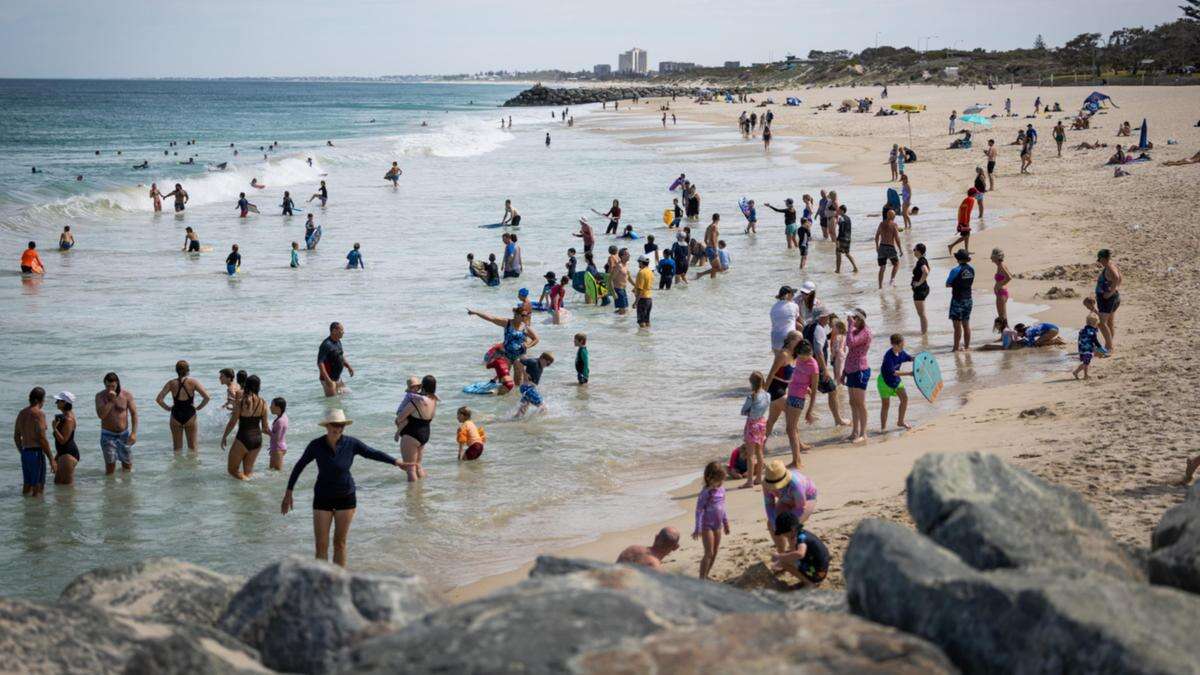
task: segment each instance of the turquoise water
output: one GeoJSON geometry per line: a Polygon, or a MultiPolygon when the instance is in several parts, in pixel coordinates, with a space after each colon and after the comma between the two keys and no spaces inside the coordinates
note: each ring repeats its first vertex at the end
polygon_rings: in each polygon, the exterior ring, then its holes
{"type": "MultiPolygon", "coordinates": [[[[356,421],[351,434],[394,453],[392,417],[407,376],[433,373],[444,398],[425,457],[430,479],[412,487],[396,469],[361,460],[355,466],[360,506],[351,540],[350,563],[360,569],[413,571],[448,585],[504,570],[543,550],[660,519],[676,510],[663,488],[740,443],[740,406],[748,372],[770,365],[767,313],[779,284],[815,280],[826,303],[840,310],[860,304],[872,315],[881,353],[887,333],[915,327],[906,289],[875,291],[868,211],[883,202],[878,188],[850,188],[824,168],[796,161],[794,147],[778,139],[769,154],[731,129],[681,124],[664,132],[655,120],[579,107],[574,129],[551,119],[549,109],[495,109],[516,87],[485,86],[244,82],[64,82],[0,81],[0,180],[0,310],[8,336],[8,364],[0,376],[0,410],[15,416],[32,385],[80,397],[78,442],[83,455],[74,489],[49,487],[42,501],[20,498],[17,454],[0,466],[0,593],[30,596],[56,593],[75,574],[100,565],[168,554],[233,573],[248,573],[285,554],[310,552],[309,490],[315,466],[301,480],[294,514],[277,512],[287,476],[265,471],[246,483],[227,478],[219,439],[225,420],[216,404],[202,411],[199,455],[172,454],[166,415],[152,401],[181,357],[214,395],[220,367],[260,374],[265,397],[286,396],[291,424],[287,465],[297,459],[328,404],[337,403],[356,421]],[[535,323],[544,348],[558,357],[541,384],[549,408],[531,420],[512,421],[516,399],[466,396],[461,386],[490,376],[479,359],[501,330],[466,315],[467,307],[503,314],[523,285],[538,290],[544,271],[562,272],[578,217],[621,198],[627,222],[667,243],[659,215],[671,201],[666,186],[683,170],[700,185],[704,213],[722,212],[734,269],[727,275],[656,296],[652,331],[568,297],[573,319],[563,327],[535,323]],[[857,216],[856,248],[863,274],[834,276],[830,243],[816,242],[805,274],[783,248],[782,219],[764,215],[757,238],[744,236],[734,206],[741,195],[774,202],[835,186],[857,216]],[[104,477],[91,399],[111,369],[135,395],[142,415],[133,474],[104,477]],[[466,276],[465,254],[500,253],[499,233],[477,226],[499,220],[507,197],[520,209],[526,277],[493,290],[466,276]],[[344,347],[358,374],[337,402],[324,400],[315,374],[316,349],[333,319],[347,326],[344,347]],[[303,217],[282,218],[275,207],[284,189],[303,202],[323,177],[329,183],[330,205],[305,204],[325,231],[319,250],[303,253],[299,271],[288,268],[290,243],[302,239],[303,217]],[[453,410],[472,405],[491,439],[483,461],[460,465],[455,460],[453,410]],[[185,215],[153,214],[146,192],[150,182],[183,184],[193,198],[185,215]],[[572,335],[589,334],[593,379],[587,390],[574,386],[572,335]],[[28,239],[38,240],[48,274],[29,281],[15,273],[17,258],[28,239]],[[215,252],[193,257],[178,253],[187,225],[215,252]],[[230,280],[223,272],[224,254],[234,242],[242,248],[244,273],[230,280]],[[247,191],[263,213],[241,221],[233,209],[239,191],[247,191]],[[79,245],[67,254],[51,250],[63,225],[71,225],[79,245]],[[358,241],[367,270],[345,271],[345,254],[358,241]],[[398,191],[380,179],[393,160],[405,170],[398,191]],[[513,117],[513,129],[500,130],[500,115],[513,117]],[[279,141],[265,161],[257,148],[279,141]],[[228,161],[223,173],[205,167],[228,161]],[[253,191],[251,177],[269,186],[253,191]],[[196,166],[178,165],[195,153],[196,166]]],[[[1032,356],[1015,368],[1004,359],[974,356],[964,363],[944,362],[950,407],[971,379],[1026,376],[1052,357],[1032,356]]],[[[932,197],[910,240],[940,241],[951,222],[932,197]]],[[[947,345],[944,297],[929,300],[933,345],[947,345]]],[[[981,296],[975,327],[982,336],[992,316],[981,296]]],[[[829,436],[829,413],[805,437],[829,436]]],[[[913,407],[916,423],[936,412],[924,404],[913,407]]],[[[934,260],[935,278],[949,263],[934,260]]]]}

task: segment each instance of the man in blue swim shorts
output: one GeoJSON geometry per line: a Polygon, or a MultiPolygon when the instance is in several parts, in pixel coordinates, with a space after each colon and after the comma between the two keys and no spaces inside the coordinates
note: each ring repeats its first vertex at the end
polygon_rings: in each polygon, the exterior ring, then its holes
{"type": "Polygon", "coordinates": [[[105,389],[98,393],[95,398],[96,413],[101,422],[101,431],[100,444],[106,467],[106,474],[114,473],[117,461],[121,463],[124,472],[132,471],[132,461],[131,446],[136,443],[138,422],[137,408],[132,393],[127,390],[122,390],[119,378],[115,373],[111,372],[104,376],[105,389]]]}
{"type": "Polygon", "coordinates": [[[31,390],[28,399],[30,404],[20,411],[16,419],[14,435],[14,439],[20,452],[23,477],[22,495],[38,497],[42,494],[45,486],[46,464],[48,459],[53,472],[58,469],[47,438],[47,425],[43,407],[46,392],[40,387],[36,387],[31,390]]]}
{"type": "Polygon", "coordinates": [[[524,366],[525,374],[525,381],[520,385],[521,401],[520,406],[516,414],[517,418],[523,417],[531,406],[539,409],[544,407],[544,402],[537,387],[538,387],[543,370],[554,362],[553,354],[544,351],[537,359],[521,359],[520,363],[524,366]]]}

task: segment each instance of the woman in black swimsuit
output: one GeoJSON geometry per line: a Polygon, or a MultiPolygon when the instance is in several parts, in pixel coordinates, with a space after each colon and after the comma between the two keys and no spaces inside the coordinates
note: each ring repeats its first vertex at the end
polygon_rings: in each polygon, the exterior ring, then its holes
{"type": "Polygon", "coordinates": [[[236,425],[238,429],[234,443],[229,452],[227,467],[228,472],[231,476],[240,480],[246,480],[251,477],[256,459],[263,444],[263,434],[270,434],[267,404],[259,395],[261,384],[260,378],[256,375],[250,375],[245,382],[240,399],[235,405],[222,437],[221,448],[226,449],[228,435],[236,425]]]}
{"type": "Polygon", "coordinates": [[[55,441],[57,470],[54,481],[56,485],[72,485],[74,470],[80,458],[79,452],[74,439],[77,423],[73,412],[74,396],[69,392],[64,391],[55,396],[56,407],[61,412],[55,416],[52,426],[55,441]]]}
{"type": "Polygon", "coordinates": [[[427,477],[421,465],[424,449],[430,438],[430,423],[434,417],[439,399],[436,395],[436,378],[430,374],[422,378],[419,396],[408,397],[398,411],[395,420],[397,431],[394,438],[400,442],[402,461],[410,482],[427,477]]]}
{"type": "Polygon", "coordinates": [[[175,367],[177,378],[169,380],[165,383],[156,399],[156,403],[162,408],[170,413],[170,428],[175,453],[182,451],[184,434],[186,433],[189,451],[195,453],[197,449],[198,437],[198,425],[196,413],[209,403],[210,396],[201,384],[193,378],[189,377],[190,367],[187,361],[179,360],[175,367]],[[168,393],[172,396],[172,404],[168,407],[164,401],[168,393]],[[199,405],[195,405],[195,397],[198,392],[202,399],[199,405]]]}

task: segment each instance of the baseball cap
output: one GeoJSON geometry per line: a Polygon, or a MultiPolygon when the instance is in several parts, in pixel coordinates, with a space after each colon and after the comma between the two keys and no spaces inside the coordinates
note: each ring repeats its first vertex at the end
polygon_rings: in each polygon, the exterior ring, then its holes
{"type": "Polygon", "coordinates": [[[521,288],[518,293],[519,298],[520,297],[527,297],[529,294],[529,290],[526,288],[521,288]]]}
{"type": "Polygon", "coordinates": [[[71,392],[63,390],[65,391],[60,392],[54,396],[54,399],[58,401],[63,401],[70,404],[74,405],[76,400],[75,396],[71,392]]]}
{"type": "Polygon", "coordinates": [[[649,261],[648,257],[644,255],[638,257],[637,261],[640,263],[648,263],[649,261]]]}
{"type": "Polygon", "coordinates": [[[801,293],[808,294],[815,293],[816,289],[816,285],[811,281],[805,281],[801,286],[799,290],[801,293]]]}

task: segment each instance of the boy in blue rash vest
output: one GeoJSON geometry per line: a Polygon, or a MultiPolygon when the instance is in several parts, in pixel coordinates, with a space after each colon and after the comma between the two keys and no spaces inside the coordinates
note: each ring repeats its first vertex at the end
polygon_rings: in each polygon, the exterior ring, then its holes
{"type": "Polygon", "coordinates": [[[892,334],[890,338],[891,348],[885,352],[882,362],[880,374],[877,378],[877,389],[881,398],[881,432],[886,430],[891,396],[899,397],[899,405],[897,421],[897,426],[906,429],[912,428],[905,420],[908,403],[908,398],[900,376],[912,375],[912,370],[904,371],[898,370],[902,364],[912,362],[914,358],[904,350],[904,338],[899,334],[892,334]]]}
{"type": "Polygon", "coordinates": [[[969,263],[971,256],[964,248],[955,251],[954,256],[959,264],[950,271],[945,286],[952,289],[952,294],[949,312],[949,319],[953,322],[954,334],[954,341],[953,352],[969,350],[971,334],[969,321],[973,306],[972,287],[975,276],[975,271],[969,263]]]}
{"type": "Polygon", "coordinates": [[[749,200],[747,203],[747,212],[745,216],[747,220],[747,225],[745,231],[746,234],[757,233],[756,224],[757,226],[757,213],[754,200],[749,200]]]}
{"type": "Polygon", "coordinates": [[[587,337],[585,333],[577,333],[574,337],[574,343],[577,348],[575,363],[578,384],[585,385],[588,383],[590,376],[590,357],[587,345],[587,337]]]}
{"type": "Polygon", "coordinates": [[[806,530],[793,513],[785,511],[777,516],[774,523],[776,536],[785,536],[788,542],[787,552],[772,554],[772,568],[777,571],[784,571],[795,576],[807,585],[816,585],[821,583],[826,577],[830,560],[828,549],[822,541],[811,532],[806,530]]]}
{"type": "Polygon", "coordinates": [[[226,270],[228,275],[233,276],[239,271],[241,262],[241,256],[239,252],[239,248],[237,244],[233,244],[230,253],[227,257],[226,262],[226,270]]]}
{"type": "Polygon", "coordinates": [[[1086,326],[1079,331],[1077,344],[1080,364],[1071,374],[1077,380],[1081,371],[1085,380],[1089,378],[1089,369],[1095,350],[1107,355],[1107,350],[1100,344],[1098,334],[1099,318],[1094,315],[1088,315],[1086,322],[1086,326]]]}
{"type": "Polygon", "coordinates": [[[357,269],[355,268],[365,269],[365,264],[360,249],[360,244],[356,242],[353,246],[353,248],[347,255],[347,269],[357,269]]]}
{"type": "Polygon", "coordinates": [[[674,259],[669,254],[661,258],[658,264],[657,269],[660,275],[659,284],[658,286],[659,290],[671,290],[676,272],[676,267],[674,259]]]}
{"type": "Polygon", "coordinates": [[[527,413],[530,406],[540,409],[544,407],[544,402],[539,392],[538,387],[543,370],[554,362],[553,354],[544,351],[537,359],[521,359],[520,363],[524,366],[525,378],[519,388],[521,395],[521,403],[515,416],[517,418],[521,418],[527,413]]]}
{"type": "Polygon", "coordinates": [[[239,197],[236,208],[240,211],[240,218],[246,218],[249,212],[250,203],[248,201],[244,192],[239,193],[239,197]]]}
{"type": "Polygon", "coordinates": [[[1043,322],[1027,326],[1027,325],[1019,323],[1013,327],[1018,339],[1022,339],[1026,347],[1040,347],[1058,344],[1063,344],[1063,340],[1058,337],[1060,330],[1058,326],[1050,323],[1043,322]]]}

